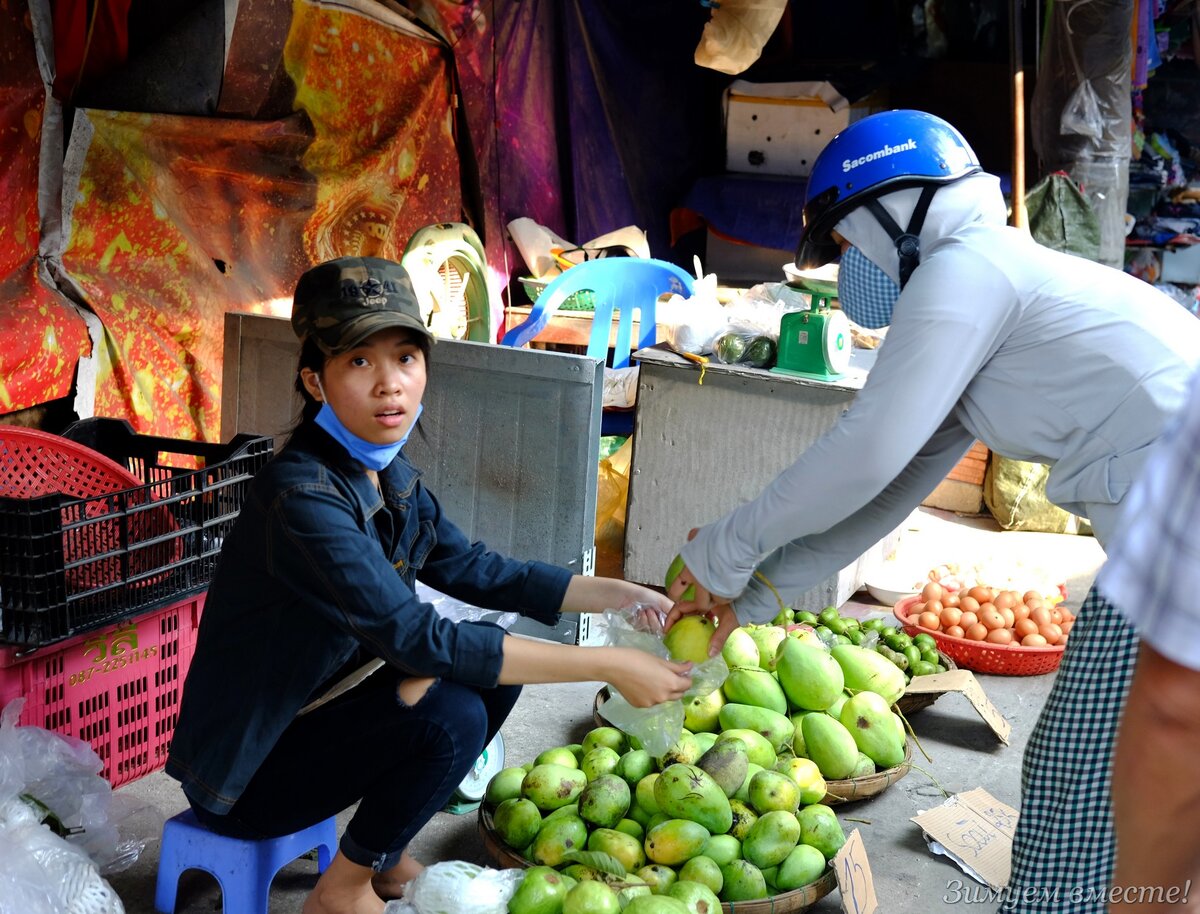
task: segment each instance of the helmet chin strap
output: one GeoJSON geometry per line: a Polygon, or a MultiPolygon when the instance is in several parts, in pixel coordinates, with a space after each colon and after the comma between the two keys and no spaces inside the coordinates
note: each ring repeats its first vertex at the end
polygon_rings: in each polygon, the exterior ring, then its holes
{"type": "Polygon", "coordinates": [[[865,204],[892,239],[896,247],[899,258],[899,286],[903,289],[912,273],[920,263],[920,244],[919,235],[923,227],[927,212],[938,187],[931,185],[924,185],[906,231],[902,230],[891,215],[877,198],[870,199],[865,204]]]}

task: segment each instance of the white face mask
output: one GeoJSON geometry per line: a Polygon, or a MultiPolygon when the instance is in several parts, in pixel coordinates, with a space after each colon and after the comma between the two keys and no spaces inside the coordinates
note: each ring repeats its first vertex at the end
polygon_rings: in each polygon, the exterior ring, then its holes
{"type": "Polygon", "coordinates": [[[900,286],[878,266],[854,246],[850,246],[842,256],[838,277],[838,297],[840,307],[851,320],[865,328],[876,329],[888,326],[892,320],[895,303],[901,292],[900,286]]]}

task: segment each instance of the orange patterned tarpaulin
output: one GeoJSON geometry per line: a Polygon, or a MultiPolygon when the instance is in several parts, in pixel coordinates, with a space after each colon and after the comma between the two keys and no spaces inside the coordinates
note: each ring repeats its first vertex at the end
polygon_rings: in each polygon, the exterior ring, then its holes
{"type": "Polygon", "coordinates": [[[35,55],[33,39],[23,3],[0,4],[0,415],[68,396],[78,359],[91,353],[87,327],[71,304],[39,279],[37,255],[39,242],[38,191],[39,153],[45,97],[35,55]]]}
{"type": "Polygon", "coordinates": [[[336,256],[366,253],[398,259],[410,234],[424,224],[459,219],[463,200],[453,131],[448,49],[381,5],[365,3],[361,13],[345,1],[335,6],[297,0],[286,14],[292,18],[282,61],[295,86],[295,115],[267,121],[89,111],[79,113],[67,158],[80,166],[65,179],[76,195],[62,267],[81,287],[106,328],[95,403],[96,414],[127,417],[139,432],[182,438],[218,439],[224,313],[235,309],[287,314],[296,278],[310,263],[336,256]]]}

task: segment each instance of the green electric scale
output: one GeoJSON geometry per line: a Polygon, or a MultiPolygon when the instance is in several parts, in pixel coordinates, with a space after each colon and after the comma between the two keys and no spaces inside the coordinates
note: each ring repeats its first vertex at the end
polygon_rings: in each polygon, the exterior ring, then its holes
{"type": "Polygon", "coordinates": [[[812,295],[810,309],[785,313],[781,318],[776,365],[771,371],[779,374],[825,381],[835,380],[843,376],[849,365],[852,342],[849,322],[843,312],[830,306],[830,301],[836,294],[836,284],[807,278],[787,285],[812,295]]]}

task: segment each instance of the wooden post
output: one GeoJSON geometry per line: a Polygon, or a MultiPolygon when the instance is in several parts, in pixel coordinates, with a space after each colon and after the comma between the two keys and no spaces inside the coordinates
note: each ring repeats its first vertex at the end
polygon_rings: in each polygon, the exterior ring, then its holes
{"type": "Polygon", "coordinates": [[[1025,190],[1025,100],[1023,50],[1023,19],[1021,7],[1023,0],[1009,0],[1010,57],[1013,130],[1011,195],[1012,199],[1011,223],[1016,227],[1027,228],[1028,222],[1024,202],[1025,190]]]}

